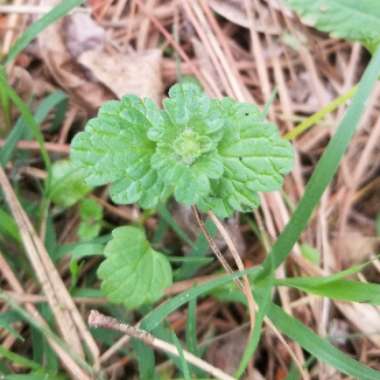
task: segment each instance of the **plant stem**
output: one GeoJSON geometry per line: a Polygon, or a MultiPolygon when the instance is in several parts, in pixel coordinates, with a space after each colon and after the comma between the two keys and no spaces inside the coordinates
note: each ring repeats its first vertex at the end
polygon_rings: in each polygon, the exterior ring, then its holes
{"type": "Polygon", "coordinates": [[[329,103],[320,110],[304,120],[298,125],[284,136],[284,138],[289,140],[293,140],[300,136],[304,132],[315,124],[321,120],[328,114],[336,110],[339,106],[343,105],[346,101],[352,98],[356,92],[357,88],[357,84],[344,94],[335,99],[329,103]]]}
{"type": "MultiPolygon", "coordinates": [[[[120,322],[116,319],[102,314],[95,310],[91,310],[88,320],[89,325],[96,328],[100,327],[122,332],[132,337],[141,341],[145,344],[169,354],[180,357],[180,353],[177,347],[167,342],[156,337],[144,330],[120,322]]],[[[186,361],[208,373],[219,380],[234,380],[234,378],[221,370],[213,366],[185,350],[183,350],[183,356],[186,361]]]]}

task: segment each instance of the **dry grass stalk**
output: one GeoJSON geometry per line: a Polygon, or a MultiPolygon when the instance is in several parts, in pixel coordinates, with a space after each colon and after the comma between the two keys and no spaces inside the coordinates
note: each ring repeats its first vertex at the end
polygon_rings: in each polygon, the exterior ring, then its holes
{"type": "MultiPolygon", "coordinates": [[[[92,309],[88,319],[89,324],[94,327],[101,327],[122,332],[132,337],[142,341],[143,343],[161,351],[180,357],[181,355],[176,346],[175,346],[155,337],[149,333],[145,331],[129,325],[120,322],[116,319],[102,314],[92,309]]],[[[183,349],[183,356],[186,361],[208,373],[217,379],[224,380],[234,380],[234,378],[199,358],[187,351],[183,349]]]]}
{"type": "Polygon", "coordinates": [[[0,167],[0,184],[3,190],[6,200],[18,226],[25,250],[50,305],[63,338],[75,352],[83,356],[84,352],[82,347],[81,340],[83,339],[90,351],[96,368],[98,365],[99,350],[95,342],[65,286],[50,257],[21,206],[9,182],[3,169],[0,167]]]}
{"type": "MultiPolygon", "coordinates": [[[[59,344],[49,337],[46,338],[51,347],[56,353],[61,362],[71,375],[73,379],[91,380],[90,375],[76,363],[68,352],[63,348],[59,344]]],[[[0,269],[4,277],[7,281],[14,292],[15,292],[22,297],[25,293],[24,289],[14,273],[0,252],[0,269]]],[[[47,323],[42,317],[33,303],[27,302],[25,305],[26,311],[39,323],[44,327],[48,327],[47,323]]],[[[11,344],[3,343],[4,347],[10,347],[14,341],[14,336],[11,342],[11,344]]]]}

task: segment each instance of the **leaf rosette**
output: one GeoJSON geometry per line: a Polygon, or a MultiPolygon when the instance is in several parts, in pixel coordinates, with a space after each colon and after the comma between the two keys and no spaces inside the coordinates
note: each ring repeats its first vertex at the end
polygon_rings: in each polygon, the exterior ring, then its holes
{"type": "Polygon", "coordinates": [[[126,96],[122,100],[109,102],[102,106],[97,117],[89,121],[84,132],[77,134],[72,143],[71,156],[74,162],[82,168],[90,185],[95,186],[111,183],[110,194],[115,203],[124,204],[137,203],[144,208],[152,208],[172,195],[179,202],[189,205],[196,205],[203,211],[213,210],[220,217],[230,216],[234,211],[247,211],[259,205],[258,192],[278,190],[282,186],[283,176],[291,170],[293,158],[291,145],[280,137],[276,126],[268,121],[255,105],[237,102],[229,98],[211,99],[194,83],[175,84],[169,91],[169,96],[163,103],[163,109],[159,109],[150,99],[141,100],[134,96],[126,96]]]}

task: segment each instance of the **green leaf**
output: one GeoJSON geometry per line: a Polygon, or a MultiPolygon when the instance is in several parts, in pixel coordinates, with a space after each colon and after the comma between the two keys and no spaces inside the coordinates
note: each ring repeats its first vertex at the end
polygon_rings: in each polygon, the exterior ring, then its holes
{"type": "Polygon", "coordinates": [[[48,179],[47,183],[49,183],[49,179],[51,172],[51,163],[50,158],[45,146],[44,137],[42,133],[39,125],[37,121],[24,101],[20,98],[16,92],[9,84],[6,77],[6,72],[4,67],[0,65],[0,89],[2,93],[7,95],[20,112],[22,117],[27,125],[29,126],[32,132],[33,136],[36,140],[39,146],[41,154],[42,159],[44,163],[48,173],[48,179]]]}
{"type": "Polygon", "coordinates": [[[11,238],[15,241],[17,242],[21,242],[21,239],[19,234],[19,230],[18,226],[14,220],[14,218],[7,212],[0,208],[0,234],[11,238]]]}
{"type": "Polygon", "coordinates": [[[301,254],[308,260],[314,264],[319,266],[320,262],[320,254],[318,250],[308,244],[305,243],[300,246],[301,250],[301,254]]]}
{"type": "Polygon", "coordinates": [[[212,192],[201,201],[200,208],[205,211],[212,208],[219,217],[225,217],[229,215],[235,210],[245,212],[257,207],[259,203],[258,192],[263,192],[279,190],[282,186],[283,176],[291,170],[293,163],[293,152],[290,144],[280,137],[277,127],[273,124],[268,122],[256,106],[252,104],[239,103],[227,98],[218,102],[222,111],[226,125],[224,134],[218,146],[218,152],[221,157],[224,169],[223,175],[219,179],[211,181],[212,192]]]}
{"type": "Polygon", "coordinates": [[[135,227],[127,226],[114,229],[112,233],[113,238],[106,246],[104,254],[106,258],[99,267],[98,272],[98,276],[102,280],[101,289],[104,294],[111,302],[124,304],[128,309],[133,309],[145,304],[149,304],[153,303],[163,296],[165,289],[172,284],[172,271],[169,263],[166,257],[162,254],[152,249],[142,230],[135,227]]]}
{"type": "Polygon", "coordinates": [[[86,184],[82,170],[73,166],[72,161],[64,160],[55,161],[52,167],[52,174],[50,192],[49,196],[52,202],[61,207],[66,208],[72,206],[91,191],[91,187],[86,184]]]}
{"type": "Polygon", "coordinates": [[[167,198],[167,190],[158,177],[157,173],[151,166],[151,158],[154,152],[154,143],[147,136],[148,129],[152,126],[152,120],[160,120],[160,114],[158,109],[152,101],[148,100],[141,101],[136,96],[128,96],[119,101],[111,101],[104,104],[99,110],[98,117],[89,121],[86,127],[86,131],[75,136],[72,143],[71,157],[84,171],[87,183],[92,186],[97,186],[111,183],[111,196],[115,203],[124,204],[139,202],[143,208],[152,208],[167,198]]]}
{"type": "Polygon", "coordinates": [[[349,108],[340,124],[336,133],[328,145],[316,167],[307,185],[303,196],[290,220],[273,246],[269,255],[263,263],[265,274],[276,268],[286,259],[308,222],[323,193],[333,178],[341,160],[360,120],[361,116],[365,109],[367,100],[374,87],[380,72],[380,49],[373,56],[360,81],[357,91],[349,108]]]}
{"type": "Polygon", "coordinates": [[[11,48],[7,56],[6,61],[7,64],[11,63],[23,49],[27,47],[32,40],[42,31],[54,22],[69,13],[74,7],[78,6],[84,2],[84,0],[66,0],[61,2],[45,15],[38,20],[33,23],[30,27],[26,29],[24,33],[19,37],[11,48]]]}
{"type": "Polygon", "coordinates": [[[23,367],[29,368],[37,370],[40,369],[40,365],[37,363],[24,357],[13,352],[2,346],[0,346],[0,358],[3,357],[14,363],[23,367]]]}
{"type": "Polygon", "coordinates": [[[280,307],[272,303],[269,309],[268,316],[280,331],[299,344],[319,360],[328,364],[342,372],[351,376],[355,379],[366,380],[376,380],[380,378],[380,372],[367,367],[339,350],[326,340],[319,337],[306,326],[294,318],[285,313],[280,307]]]}
{"type": "Polygon", "coordinates": [[[328,282],[323,282],[323,277],[322,280],[316,276],[311,278],[298,278],[282,279],[276,280],[276,285],[285,286],[296,288],[305,292],[338,300],[353,302],[369,303],[375,305],[380,305],[380,284],[359,282],[342,279],[328,282]]]}
{"type": "Polygon", "coordinates": [[[304,22],[322,31],[330,33],[332,36],[360,42],[366,46],[373,53],[380,41],[380,31],[379,27],[380,21],[380,2],[376,0],[286,0],[290,7],[299,13],[304,22]]]}
{"type": "Polygon", "coordinates": [[[79,238],[83,241],[90,240],[98,236],[102,226],[103,212],[103,208],[93,199],[85,199],[80,202],[79,209],[80,217],[81,221],[79,226],[78,233],[79,238]]]}
{"type": "Polygon", "coordinates": [[[111,183],[111,196],[114,201],[121,204],[137,203],[144,208],[153,208],[173,194],[177,201],[189,205],[197,205],[204,211],[212,209],[218,216],[226,217],[235,210],[247,211],[259,205],[258,191],[272,191],[281,188],[283,175],[290,171],[292,164],[292,151],[290,143],[280,138],[276,126],[267,122],[256,106],[237,102],[227,98],[220,100],[208,98],[196,84],[186,82],[172,86],[169,92],[169,98],[164,101],[164,108],[160,109],[149,99],[140,100],[133,96],[124,97],[121,101],[108,102],[102,106],[97,117],[88,123],[84,132],[77,135],[72,142],[71,157],[84,171],[88,184],[95,186],[111,183]]]}
{"type": "Polygon", "coordinates": [[[18,339],[22,340],[23,341],[24,339],[12,325],[14,323],[18,321],[19,319],[15,313],[11,311],[9,312],[1,312],[0,315],[0,328],[5,330],[18,339]]]}

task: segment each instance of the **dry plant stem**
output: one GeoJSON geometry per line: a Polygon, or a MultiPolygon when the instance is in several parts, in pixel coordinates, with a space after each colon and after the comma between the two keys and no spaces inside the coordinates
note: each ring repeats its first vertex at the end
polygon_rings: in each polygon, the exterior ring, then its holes
{"type": "MultiPolygon", "coordinates": [[[[53,143],[46,142],[48,143],[45,143],[45,147],[48,152],[55,153],[60,153],[65,155],[69,154],[70,149],[69,145],[65,144],[53,143]]],[[[20,140],[16,145],[17,148],[23,150],[28,150],[39,151],[40,147],[36,141],[32,141],[20,140]]],[[[0,139],[0,148],[4,146],[5,145],[5,141],[4,139],[0,139]]]]}
{"type": "Polygon", "coordinates": [[[0,185],[3,190],[6,201],[19,228],[20,233],[26,252],[44,292],[47,297],[62,335],[67,343],[80,355],[83,355],[82,340],[87,344],[93,358],[96,369],[98,366],[99,350],[65,286],[56,268],[52,262],[43,244],[37,235],[28,217],[22,208],[9,182],[3,169],[0,166],[0,185]]]}
{"type": "MultiPolygon", "coordinates": [[[[145,344],[162,351],[179,357],[180,353],[177,348],[177,347],[153,336],[149,333],[145,331],[129,325],[120,322],[116,319],[102,314],[97,311],[93,310],[90,313],[88,320],[89,325],[96,328],[100,327],[122,332],[136,339],[140,340],[145,344]]],[[[234,378],[217,368],[204,361],[187,351],[183,349],[183,356],[186,361],[208,373],[214,377],[221,380],[234,380],[234,378]]]]}
{"type": "MultiPolygon", "coordinates": [[[[196,220],[211,249],[227,273],[233,274],[233,270],[225,259],[214,240],[209,234],[203,222],[200,217],[199,213],[196,207],[192,205],[192,210],[196,220]]],[[[243,285],[242,283],[239,279],[235,280],[235,281],[242,290],[243,290],[243,285]]]]}
{"type": "MultiPolygon", "coordinates": [[[[235,260],[237,266],[240,271],[245,271],[244,265],[236,248],[230,236],[226,230],[223,225],[218,219],[213,212],[210,211],[208,214],[222,236],[231,252],[235,260]]],[[[309,378],[308,377],[302,365],[297,357],[282,335],[270,320],[269,318],[265,317],[264,321],[273,332],[274,334],[284,346],[293,360],[297,366],[301,374],[303,379],[309,378]]],[[[250,322],[251,334],[255,323],[255,315],[258,307],[253,297],[248,277],[244,275],[243,279],[244,283],[244,288],[243,290],[248,302],[248,308],[250,316],[250,322]]]]}
{"type": "MultiPolygon", "coordinates": [[[[77,379],[90,380],[90,378],[86,372],[71,358],[70,354],[66,352],[64,348],[62,347],[50,337],[46,337],[48,342],[59,358],[64,366],[68,371],[71,375],[73,379],[77,379]]],[[[13,290],[15,292],[21,296],[26,293],[17,278],[8,264],[0,252],[0,270],[5,279],[13,290]]],[[[43,318],[42,318],[34,304],[26,303],[25,308],[28,313],[43,326],[47,326],[47,324],[43,318]]],[[[7,346],[4,344],[5,348],[7,346]]]]}
{"type": "Polygon", "coordinates": [[[156,17],[155,17],[148,11],[146,7],[141,0],[136,0],[142,10],[151,21],[154,26],[160,31],[167,40],[176,50],[185,62],[188,63],[193,73],[198,79],[202,79],[202,74],[189,58],[181,46],[177,44],[175,40],[172,36],[161,24],[156,17]]]}
{"type": "MultiPolygon", "coordinates": [[[[240,271],[244,271],[245,269],[244,265],[238,252],[229,234],[226,230],[223,225],[211,210],[208,214],[210,218],[216,226],[226,243],[235,261],[237,267],[240,271]]],[[[254,328],[256,317],[255,315],[256,305],[252,292],[249,280],[247,275],[243,275],[243,291],[247,299],[247,302],[250,319],[250,324],[251,332],[252,334],[254,328]]]]}
{"type": "MultiPolygon", "coordinates": [[[[30,5],[19,5],[10,4],[6,5],[0,5],[0,13],[5,14],[44,14],[49,12],[55,7],[48,6],[38,5],[40,6],[30,5]]],[[[89,13],[89,9],[77,7],[68,14],[77,13],[89,13]]]]}
{"type": "MultiPolygon", "coordinates": [[[[167,296],[174,295],[185,291],[191,288],[195,285],[203,283],[214,279],[219,276],[212,275],[210,276],[206,276],[198,277],[194,279],[177,282],[167,289],[166,288],[165,295],[167,296]]],[[[117,341],[106,351],[101,355],[100,360],[101,364],[105,362],[114,354],[120,349],[124,346],[128,344],[130,337],[126,335],[122,337],[117,341]]],[[[138,327],[140,322],[138,322],[134,327],[138,327]]]]}

